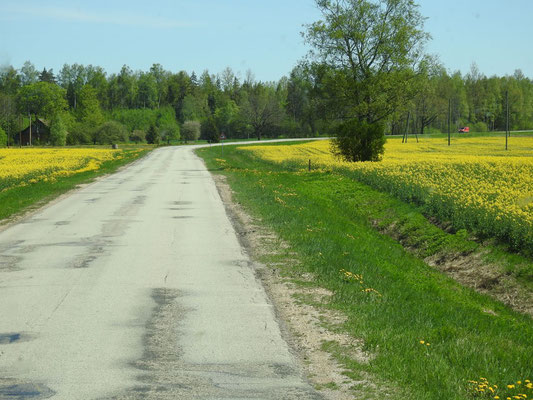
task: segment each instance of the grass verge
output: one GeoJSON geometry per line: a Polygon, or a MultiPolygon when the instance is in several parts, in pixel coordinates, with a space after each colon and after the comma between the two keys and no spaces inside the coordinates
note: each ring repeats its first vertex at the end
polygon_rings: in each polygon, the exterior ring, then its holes
{"type": "Polygon", "coordinates": [[[432,253],[448,248],[468,252],[471,245],[460,232],[443,236],[446,240],[434,240],[424,229],[417,233],[417,229],[425,219],[417,209],[345,176],[324,172],[300,172],[284,170],[279,166],[264,162],[228,146],[223,154],[216,148],[198,150],[210,169],[226,175],[236,197],[253,215],[291,245],[286,257],[294,259],[294,252],[300,261],[295,267],[312,273],[316,278],[315,283],[335,293],[327,306],[345,313],[348,318],[343,328],[350,334],[365,341],[364,350],[374,355],[366,364],[337,353],[349,375],[355,378],[369,374],[390,387],[397,388],[403,399],[457,399],[507,397],[525,393],[533,397],[533,387],[528,389],[526,379],[532,379],[533,339],[533,325],[530,317],[513,311],[498,301],[461,285],[451,278],[428,266],[418,255],[406,250],[399,242],[375,228],[387,218],[405,220],[411,234],[428,243],[441,243],[423,252],[432,253]],[[481,376],[491,383],[481,391],[482,381],[481,376]]]}
{"type": "Polygon", "coordinates": [[[89,182],[100,176],[114,172],[119,168],[134,161],[149,152],[153,147],[142,146],[142,151],[139,152],[139,147],[135,146],[129,146],[123,149],[121,159],[116,159],[102,163],[99,169],[95,171],[88,171],[66,177],[62,177],[58,178],[52,182],[38,182],[26,186],[16,187],[0,192],[0,221],[7,219],[30,208],[41,206],[62,194],[76,187],[77,185],[89,182]]]}

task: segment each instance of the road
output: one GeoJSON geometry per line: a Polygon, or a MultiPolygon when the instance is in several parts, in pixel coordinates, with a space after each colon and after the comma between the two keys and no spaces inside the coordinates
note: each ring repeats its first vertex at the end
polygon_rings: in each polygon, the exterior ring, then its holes
{"type": "Polygon", "coordinates": [[[125,169],[75,191],[0,233],[0,399],[246,399],[321,399],[302,376],[301,366],[285,341],[271,304],[254,272],[254,267],[239,242],[209,172],[189,147],[168,147],[159,149],[125,169]]]}

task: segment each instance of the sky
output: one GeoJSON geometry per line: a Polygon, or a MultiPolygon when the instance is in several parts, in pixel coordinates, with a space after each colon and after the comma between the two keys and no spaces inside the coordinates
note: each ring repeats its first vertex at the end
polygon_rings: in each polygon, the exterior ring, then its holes
{"type": "MultiPolygon", "coordinates": [[[[199,74],[207,69],[211,73],[219,73],[229,66],[242,80],[250,69],[258,81],[274,81],[286,76],[309,50],[301,36],[306,24],[319,20],[321,16],[313,0],[155,0],[149,1],[127,0],[0,0],[0,65],[11,65],[19,69],[26,60],[30,60],[39,70],[52,68],[56,74],[65,63],[102,66],[109,74],[119,72],[124,63],[134,70],[148,70],[153,63],[161,63],[165,69],[174,72],[182,70],[199,74]]],[[[426,48],[429,53],[437,55],[442,64],[451,72],[458,70],[466,74],[474,62],[486,76],[511,74],[518,68],[528,77],[533,78],[533,23],[533,0],[419,0],[420,12],[426,17],[425,30],[433,36],[426,48]]]]}

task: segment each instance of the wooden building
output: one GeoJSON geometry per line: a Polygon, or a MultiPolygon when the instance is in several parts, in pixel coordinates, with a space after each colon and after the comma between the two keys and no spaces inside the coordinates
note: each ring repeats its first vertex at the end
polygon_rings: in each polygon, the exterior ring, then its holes
{"type": "Polygon", "coordinates": [[[31,125],[31,144],[30,141],[30,128],[29,126],[21,131],[15,137],[15,144],[19,145],[21,141],[23,146],[32,145],[43,145],[49,143],[50,139],[50,129],[48,121],[37,118],[31,125]]]}

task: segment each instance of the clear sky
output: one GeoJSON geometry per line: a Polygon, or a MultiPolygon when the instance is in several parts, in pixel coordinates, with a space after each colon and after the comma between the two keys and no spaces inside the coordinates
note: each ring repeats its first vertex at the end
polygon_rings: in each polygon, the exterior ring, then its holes
{"type": "MultiPolygon", "coordinates": [[[[182,70],[199,73],[206,69],[215,74],[229,66],[243,78],[249,68],[258,80],[277,80],[288,73],[307,51],[300,34],[305,24],[318,20],[320,15],[312,0],[155,0],[149,1],[129,0],[0,0],[0,64],[10,64],[19,69],[26,60],[32,61],[38,69],[51,68],[57,73],[64,63],[75,63],[100,65],[109,73],[118,72],[124,63],[135,69],[148,70],[153,63],[160,63],[168,70],[175,72],[182,70]]],[[[533,78],[533,22],[533,0],[419,0],[421,13],[428,18],[425,28],[433,37],[427,48],[430,53],[436,54],[447,69],[468,72],[472,63],[476,61],[480,71],[489,76],[511,74],[520,67],[527,77],[533,78]]]]}

